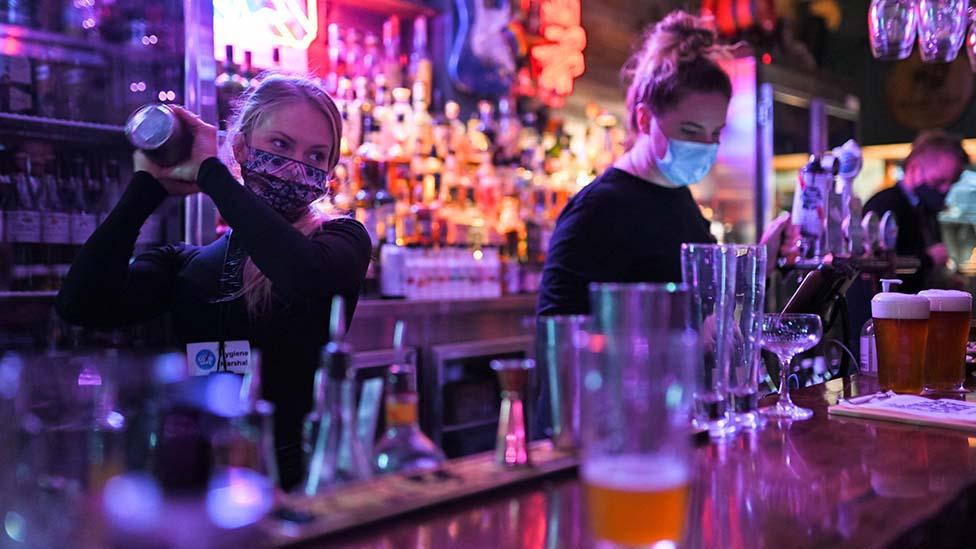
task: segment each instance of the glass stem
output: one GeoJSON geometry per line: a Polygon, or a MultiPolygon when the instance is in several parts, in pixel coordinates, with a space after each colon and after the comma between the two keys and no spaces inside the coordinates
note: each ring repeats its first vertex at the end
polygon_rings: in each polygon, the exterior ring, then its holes
{"type": "Polygon", "coordinates": [[[793,405],[790,397],[788,380],[789,376],[789,370],[792,359],[792,356],[788,358],[779,355],[780,367],[780,379],[779,398],[778,405],[782,407],[792,407],[793,405]]]}

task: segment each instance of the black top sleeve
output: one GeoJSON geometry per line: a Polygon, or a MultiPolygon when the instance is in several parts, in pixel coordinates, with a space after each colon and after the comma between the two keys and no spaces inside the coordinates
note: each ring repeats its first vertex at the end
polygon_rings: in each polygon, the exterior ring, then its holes
{"type": "Polygon", "coordinates": [[[588,283],[605,277],[601,267],[608,264],[605,255],[614,245],[601,235],[604,231],[595,207],[584,203],[581,196],[579,201],[568,207],[560,217],[551,239],[540,289],[538,315],[586,314],[589,310],[588,283]]]}
{"type": "Polygon", "coordinates": [[[368,233],[360,223],[350,219],[338,219],[327,223],[311,238],[303,234],[252,192],[240,184],[217,158],[209,158],[202,163],[198,177],[198,185],[202,191],[211,197],[223,217],[234,230],[257,267],[271,280],[277,290],[288,294],[312,297],[325,297],[337,293],[359,293],[370,259],[371,245],[368,233]]]}
{"type": "Polygon", "coordinates": [[[81,249],[68,274],[56,299],[56,309],[63,319],[71,323],[97,328],[113,328],[145,321],[162,314],[168,308],[180,250],[178,246],[166,246],[151,250],[130,261],[139,232],[146,220],[167,196],[165,189],[147,172],[137,172],[113,210],[81,249]]]}

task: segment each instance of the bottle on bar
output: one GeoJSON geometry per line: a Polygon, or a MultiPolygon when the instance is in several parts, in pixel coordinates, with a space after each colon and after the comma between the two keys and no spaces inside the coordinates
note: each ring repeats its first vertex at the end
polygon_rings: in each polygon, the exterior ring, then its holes
{"type": "Polygon", "coordinates": [[[366,33],[364,40],[364,49],[362,61],[362,66],[363,74],[371,80],[375,80],[379,75],[385,75],[382,64],[382,56],[379,37],[372,33],[366,33]]]}
{"type": "Polygon", "coordinates": [[[446,458],[443,453],[421,430],[418,421],[418,392],[415,366],[403,344],[404,321],[397,321],[394,334],[395,363],[390,366],[387,378],[385,408],[386,430],[377,444],[373,456],[373,464],[377,473],[381,474],[396,473],[413,473],[437,469],[446,458]]]}
{"type": "Polygon", "coordinates": [[[352,78],[363,76],[367,76],[363,70],[362,62],[364,51],[362,44],[360,43],[361,35],[355,28],[348,28],[345,32],[343,50],[345,70],[352,78]]]}
{"type": "Polygon", "coordinates": [[[240,75],[234,62],[234,46],[229,44],[225,46],[225,58],[222,71],[215,79],[215,83],[217,94],[218,117],[221,129],[226,129],[227,120],[233,112],[234,104],[237,99],[246,89],[245,79],[240,75]]]}
{"type": "Polygon", "coordinates": [[[427,17],[419,16],[414,20],[411,52],[409,57],[408,74],[408,80],[415,94],[415,98],[429,105],[431,104],[431,97],[433,81],[432,74],[432,61],[428,52],[427,17]],[[416,96],[417,88],[413,87],[418,83],[422,84],[424,94],[420,97],[416,96]]]}
{"type": "Polygon", "coordinates": [[[325,88],[327,92],[334,95],[339,88],[339,83],[341,79],[348,77],[345,62],[345,51],[339,27],[336,23],[330,23],[327,28],[327,54],[328,62],[327,75],[325,81],[325,88]]]}
{"type": "Polygon", "coordinates": [[[363,142],[357,151],[356,158],[356,170],[359,189],[356,195],[356,218],[366,227],[375,248],[379,241],[378,225],[381,213],[378,207],[385,206],[391,202],[391,198],[386,191],[385,182],[387,175],[386,160],[383,155],[379,141],[379,125],[373,117],[372,106],[368,104],[364,104],[362,123],[364,128],[363,142]]]}
{"type": "Polygon", "coordinates": [[[341,486],[368,479],[373,475],[368,457],[363,450],[357,430],[356,382],[351,363],[351,348],[345,341],[345,309],[342,297],[337,295],[333,298],[330,319],[330,342],[323,348],[321,368],[325,371],[324,405],[318,407],[322,415],[317,428],[312,427],[314,442],[311,446],[312,454],[307,458],[308,467],[304,485],[305,495],[314,495],[333,490],[341,486]]]}

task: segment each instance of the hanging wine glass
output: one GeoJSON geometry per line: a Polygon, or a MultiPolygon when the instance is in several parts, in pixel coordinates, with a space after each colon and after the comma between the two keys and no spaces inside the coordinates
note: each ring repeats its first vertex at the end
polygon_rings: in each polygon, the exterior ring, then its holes
{"type": "Polygon", "coordinates": [[[916,22],[917,12],[914,0],[872,0],[869,8],[868,19],[869,36],[873,56],[880,60],[901,60],[910,56],[916,36],[916,22]]]}
{"type": "Polygon", "coordinates": [[[922,61],[926,63],[946,63],[955,60],[966,35],[967,12],[968,0],[918,0],[917,11],[918,40],[920,53],[922,61]]]}
{"type": "Polygon", "coordinates": [[[969,28],[963,47],[965,48],[971,69],[976,73],[976,11],[971,7],[969,14],[969,18],[970,23],[969,28]]]}

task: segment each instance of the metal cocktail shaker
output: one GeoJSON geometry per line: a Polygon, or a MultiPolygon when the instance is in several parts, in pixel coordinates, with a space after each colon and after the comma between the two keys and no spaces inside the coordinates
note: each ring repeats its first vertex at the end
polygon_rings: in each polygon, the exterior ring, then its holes
{"type": "Polygon", "coordinates": [[[160,166],[167,167],[175,165],[189,157],[193,141],[192,134],[186,129],[173,109],[162,103],[142,106],[130,116],[125,127],[125,134],[132,145],[141,150],[154,162],[160,166]]]}

